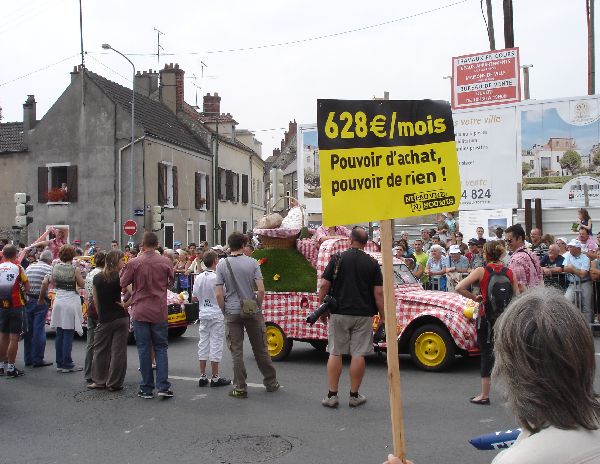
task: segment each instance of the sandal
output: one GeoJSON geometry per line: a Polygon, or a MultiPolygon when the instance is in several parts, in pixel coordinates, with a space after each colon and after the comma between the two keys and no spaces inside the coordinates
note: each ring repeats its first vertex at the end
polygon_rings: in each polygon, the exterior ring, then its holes
{"type": "Polygon", "coordinates": [[[106,385],[101,385],[94,383],[90,383],[92,384],[88,384],[87,387],[89,389],[106,389],[106,385]]]}
{"type": "Polygon", "coordinates": [[[475,397],[470,398],[470,402],[474,404],[483,405],[490,405],[490,399],[488,398],[482,398],[478,400],[476,400],[477,396],[475,397]]]}

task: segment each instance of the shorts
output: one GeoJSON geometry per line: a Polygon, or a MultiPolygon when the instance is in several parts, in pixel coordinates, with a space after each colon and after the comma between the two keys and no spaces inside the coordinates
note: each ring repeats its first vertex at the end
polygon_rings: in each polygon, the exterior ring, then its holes
{"type": "Polygon", "coordinates": [[[373,345],[373,318],[370,316],[352,316],[348,315],[332,314],[329,321],[328,352],[333,355],[340,355],[349,354],[352,356],[365,356],[374,352],[373,345]]]}
{"type": "Polygon", "coordinates": [[[12,307],[4,309],[0,309],[0,333],[9,334],[20,334],[23,330],[23,321],[24,307],[12,307]]]}

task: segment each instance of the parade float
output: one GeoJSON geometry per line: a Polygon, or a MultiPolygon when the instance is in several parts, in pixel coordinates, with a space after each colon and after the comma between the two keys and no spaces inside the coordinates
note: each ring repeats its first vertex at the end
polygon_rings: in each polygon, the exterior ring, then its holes
{"type": "MultiPolygon", "coordinates": [[[[320,319],[312,326],[305,320],[319,306],[318,295],[318,282],[331,257],[348,249],[351,241],[346,238],[333,238],[317,244],[305,227],[304,214],[300,205],[291,209],[287,217],[281,220],[272,214],[260,219],[253,231],[259,238],[262,246],[252,254],[257,259],[262,271],[266,291],[262,308],[266,326],[266,334],[269,354],[274,361],[281,361],[289,355],[295,342],[305,342],[320,350],[326,350],[328,334],[327,324],[320,319]]],[[[394,270],[398,345],[400,354],[409,354],[415,365],[424,370],[439,371],[446,369],[452,364],[456,355],[475,356],[480,353],[477,346],[475,322],[467,316],[473,313],[478,303],[454,293],[425,290],[404,263],[394,259],[394,270]]],[[[376,244],[370,241],[364,250],[381,264],[381,255],[376,244]]],[[[386,351],[386,342],[381,340],[374,343],[375,351],[382,352],[386,351]]],[[[374,330],[378,325],[378,315],[373,320],[374,330]]]]}

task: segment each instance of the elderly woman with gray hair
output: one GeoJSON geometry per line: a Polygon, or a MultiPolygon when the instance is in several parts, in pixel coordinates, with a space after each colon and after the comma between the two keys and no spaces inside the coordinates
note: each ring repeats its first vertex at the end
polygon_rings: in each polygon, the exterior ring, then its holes
{"type": "MultiPolygon", "coordinates": [[[[513,446],[497,455],[492,464],[585,464],[600,463],[600,403],[593,387],[596,366],[594,340],[588,324],[579,310],[556,289],[539,287],[529,290],[520,297],[515,299],[495,324],[495,347],[496,361],[492,376],[504,391],[508,405],[515,415],[523,431],[513,446]]],[[[401,462],[397,457],[389,456],[389,464],[397,464],[401,462]]]]}

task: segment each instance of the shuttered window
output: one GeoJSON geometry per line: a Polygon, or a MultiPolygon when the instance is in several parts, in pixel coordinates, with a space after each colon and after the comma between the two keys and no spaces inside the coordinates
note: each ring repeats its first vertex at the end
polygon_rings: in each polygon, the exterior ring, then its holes
{"type": "Polygon", "coordinates": [[[210,192],[209,189],[209,177],[207,174],[200,172],[195,172],[195,209],[205,211],[209,209],[210,192]]]}
{"type": "Polygon", "coordinates": [[[247,204],[249,200],[249,193],[248,189],[249,189],[248,175],[244,174],[242,174],[242,196],[241,194],[242,199],[242,203],[247,204]]]}
{"type": "Polygon", "coordinates": [[[67,202],[77,202],[78,198],[78,171],[76,165],[54,165],[50,166],[42,166],[38,167],[38,203],[67,202]]]}

